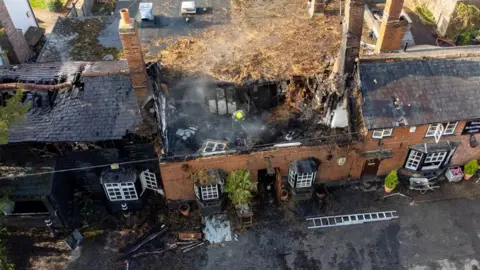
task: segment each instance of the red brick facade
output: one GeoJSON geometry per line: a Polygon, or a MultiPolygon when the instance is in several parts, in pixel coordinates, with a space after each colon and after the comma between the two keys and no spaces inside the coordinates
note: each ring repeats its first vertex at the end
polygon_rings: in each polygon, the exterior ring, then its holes
{"type": "MultiPolygon", "coordinates": [[[[380,164],[377,175],[385,175],[392,170],[403,166],[408,152],[409,146],[427,142],[434,142],[434,138],[425,138],[426,133],[429,125],[416,126],[415,132],[410,132],[410,127],[400,127],[393,129],[392,137],[382,139],[382,144],[381,149],[392,149],[392,158],[384,159],[380,161],[380,164]]],[[[466,122],[467,121],[459,121],[453,135],[442,136],[441,141],[448,141],[446,140],[461,142],[452,158],[452,165],[462,165],[474,158],[480,158],[480,147],[474,148],[470,147],[470,135],[461,135],[466,122]]],[[[363,151],[371,151],[379,149],[379,140],[373,139],[371,130],[368,134],[368,138],[363,145],[363,151]]]]}
{"type": "Polygon", "coordinates": [[[121,19],[119,27],[119,32],[123,48],[123,53],[128,63],[131,78],[137,100],[140,104],[144,102],[148,96],[148,82],[144,59],[142,51],[141,42],[136,24],[134,19],[130,19],[130,24],[123,23],[121,19]]]}
{"type": "MultiPolygon", "coordinates": [[[[203,168],[219,168],[229,172],[235,169],[245,168],[251,171],[253,181],[257,181],[258,170],[265,169],[269,166],[268,158],[272,167],[279,168],[280,175],[287,176],[289,165],[295,160],[310,157],[315,157],[321,161],[317,176],[317,182],[351,179],[357,179],[361,177],[367,157],[365,152],[382,149],[387,150],[392,150],[392,157],[380,160],[377,175],[384,176],[392,170],[403,166],[410,146],[426,142],[434,142],[434,138],[424,138],[429,125],[416,126],[415,132],[410,132],[410,127],[399,127],[394,129],[391,137],[382,139],[382,145],[379,147],[379,140],[373,138],[370,131],[364,141],[347,146],[339,147],[329,145],[282,148],[268,151],[256,152],[250,154],[206,157],[184,162],[166,162],[160,164],[162,179],[167,198],[171,200],[194,199],[193,183],[189,177],[190,173],[203,168]],[[339,166],[337,160],[341,157],[347,157],[344,166],[339,166]]],[[[453,165],[461,165],[474,158],[480,158],[480,147],[472,148],[469,143],[469,135],[461,135],[466,121],[460,121],[457,126],[454,135],[444,136],[440,139],[461,142],[452,158],[453,165]]]]}
{"type": "Polygon", "coordinates": [[[363,160],[353,147],[335,147],[324,145],[322,146],[311,146],[288,148],[281,148],[269,151],[255,152],[250,154],[206,157],[184,162],[172,162],[160,163],[160,167],[164,188],[166,193],[167,199],[171,200],[190,199],[194,198],[193,183],[189,176],[190,173],[203,168],[219,168],[229,172],[235,169],[244,168],[250,170],[253,180],[257,182],[258,170],[266,169],[269,165],[269,159],[273,168],[279,168],[280,175],[285,176],[288,174],[288,167],[294,160],[303,158],[314,157],[322,161],[317,176],[317,181],[322,181],[341,180],[349,177],[358,178],[362,167],[363,160]],[[342,167],[337,164],[337,157],[345,157],[348,159],[342,167]],[[329,160],[327,160],[330,153],[333,157],[329,160]]]}

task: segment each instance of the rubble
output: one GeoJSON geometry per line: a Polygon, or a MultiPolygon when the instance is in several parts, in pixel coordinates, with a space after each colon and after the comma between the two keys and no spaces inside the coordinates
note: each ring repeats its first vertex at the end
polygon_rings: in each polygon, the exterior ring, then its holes
{"type": "Polygon", "coordinates": [[[327,5],[324,18],[309,19],[306,5],[304,1],[277,0],[273,1],[255,0],[237,0],[232,2],[232,23],[211,26],[196,36],[192,36],[175,39],[171,37],[161,39],[157,41],[157,45],[167,46],[160,54],[162,64],[167,68],[182,72],[187,75],[198,74],[205,74],[222,81],[237,83],[253,80],[265,79],[269,80],[281,78],[289,78],[292,74],[301,75],[309,75],[325,73],[325,62],[328,70],[339,48],[340,34],[340,18],[336,11],[339,5],[338,1],[333,1],[327,5]]]}

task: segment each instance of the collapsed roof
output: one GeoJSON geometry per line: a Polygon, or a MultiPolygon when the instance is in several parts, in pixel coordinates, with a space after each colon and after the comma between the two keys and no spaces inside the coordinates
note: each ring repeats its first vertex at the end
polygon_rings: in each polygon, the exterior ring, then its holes
{"type": "MultiPolygon", "coordinates": [[[[336,11],[340,10],[340,1],[328,1],[324,17],[314,18],[309,18],[305,1],[276,0],[272,1],[248,0],[236,0],[230,2],[231,6],[226,8],[222,6],[225,1],[217,7],[216,1],[197,3],[200,11],[203,7],[211,8],[211,12],[207,12],[205,20],[202,14],[196,15],[192,18],[192,22],[182,22],[170,23],[164,26],[171,31],[166,32],[169,36],[163,36],[156,43],[165,47],[160,53],[162,63],[166,68],[187,74],[203,74],[221,81],[239,83],[261,79],[270,80],[286,79],[293,75],[304,75],[309,76],[323,73],[332,66],[340,44],[340,17],[336,11]],[[224,21],[217,19],[217,13],[225,10],[231,10],[230,16],[222,16],[231,19],[224,21]],[[197,30],[186,34],[184,29],[191,29],[197,30]],[[178,23],[184,23],[183,27],[179,27],[178,23]],[[203,24],[198,25],[200,20],[204,20],[203,24]]],[[[171,9],[175,14],[170,16],[178,16],[178,11],[175,5],[162,7],[162,12],[168,13],[171,9]]]]}
{"type": "Polygon", "coordinates": [[[462,57],[458,58],[432,59],[408,59],[393,61],[379,60],[360,62],[360,78],[363,97],[363,113],[364,121],[366,129],[389,128],[404,125],[411,126],[434,123],[480,118],[480,93],[477,88],[480,83],[480,57],[462,57]]]}
{"type": "Polygon", "coordinates": [[[128,133],[134,133],[141,119],[137,103],[131,83],[126,62],[122,61],[112,61],[110,62],[79,62],[32,64],[0,67],[0,92],[4,98],[7,92],[14,92],[22,88],[25,92],[25,102],[31,102],[31,108],[25,115],[24,120],[19,122],[9,130],[8,143],[27,142],[77,142],[111,140],[121,139],[128,133]],[[47,88],[42,91],[32,91],[33,88],[47,88]]]}

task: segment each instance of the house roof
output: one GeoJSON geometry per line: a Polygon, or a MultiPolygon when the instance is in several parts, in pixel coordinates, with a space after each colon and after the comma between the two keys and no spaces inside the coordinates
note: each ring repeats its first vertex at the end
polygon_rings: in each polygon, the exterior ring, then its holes
{"type": "Polygon", "coordinates": [[[360,62],[360,80],[363,96],[363,111],[364,121],[366,129],[387,128],[398,126],[402,124],[410,126],[433,123],[473,119],[480,118],[480,93],[479,89],[480,83],[480,57],[466,57],[462,58],[438,59],[425,60],[421,59],[409,59],[397,61],[388,61],[360,62]],[[393,104],[396,98],[398,104],[393,104]]]}
{"type": "Polygon", "coordinates": [[[54,172],[53,164],[37,164],[34,166],[25,165],[21,166],[10,165],[4,164],[0,164],[0,177],[10,177],[8,178],[0,179],[0,188],[4,190],[8,190],[13,197],[30,196],[41,196],[50,194],[53,181],[53,170],[54,172]],[[38,175],[31,175],[36,174],[38,175]]]}
{"type": "Polygon", "coordinates": [[[109,55],[113,56],[113,59],[118,59],[119,54],[122,49],[122,46],[118,31],[119,18],[111,16],[102,16],[100,17],[80,17],[76,18],[58,17],[57,21],[48,38],[48,40],[37,58],[37,62],[74,61],[99,61],[103,60],[105,56],[109,55]]]}
{"type": "Polygon", "coordinates": [[[128,133],[134,133],[137,125],[141,122],[137,103],[131,83],[126,63],[122,61],[109,61],[107,62],[81,62],[34,64],[5,67],[0,68],[0,83],[35,83],[35,85],[54,84],[66,84],[67,86],[55,91],[35,91],[27,92],[27,100],[32,101],[32,107],[25,115],[24,119],[9,130],[9,143],[40,141],[38,142],[96,141],[121,139],[128,133]]]}

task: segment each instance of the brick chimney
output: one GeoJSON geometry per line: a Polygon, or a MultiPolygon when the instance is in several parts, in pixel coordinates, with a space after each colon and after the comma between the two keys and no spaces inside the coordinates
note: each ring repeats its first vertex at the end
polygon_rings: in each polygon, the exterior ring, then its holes
{"type": "Polygon", "coordinates": [[[325,5],[323,0],[311,0],[310,2],[310,6],[309,10],[310,18],[324,15],[325,5]]]}
{"type": "Polygon", "coordinates": [[[142,51],[141,42],[135,20],[130,18],[128,9],[121,9],[120,12],[121,17],[119,27],[119,33],[123,48],[123,53],[128,63],[128,65],[132,83],[138,103],[143,105],[148,96],[148,78],[142,51]]]}
{"type": "Polygon", "coordinates": [[[354,73],[354,71],[356,60],[359,56],[360,45],[363,26],[364,6],[364,0],[345,0],[345,13],[342,25],[343,26],[339,54],[335,63],[334,72],[341,75],[350,75],[354,73]]]}
{"type": "Polygon", "coordinates": [[[7,8],[3,0],[0,0],[0,29],[2,30],[0,34],[0,47],[5,51],[7,51],[7,56],[11,64],[19,64],[24,62],[30,57],[31,53],[30,47],[27,42],[21,29],[17,29],[14,24],[11,18],[7,8]]]}
{"type": "Polygon", "coordinates": [[[401,49],[401,42],[405,34],[405,31],[408,26],[408,21],[400,18],[403,7],[404,0],[387,0],[384,11],[384,13],[375,50],[376,53],[387,52],[401,49]]]}

